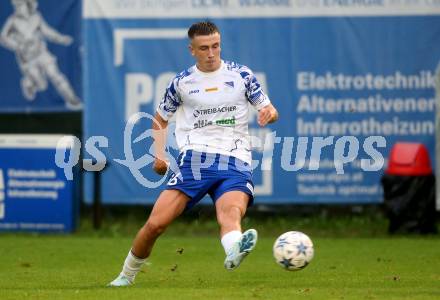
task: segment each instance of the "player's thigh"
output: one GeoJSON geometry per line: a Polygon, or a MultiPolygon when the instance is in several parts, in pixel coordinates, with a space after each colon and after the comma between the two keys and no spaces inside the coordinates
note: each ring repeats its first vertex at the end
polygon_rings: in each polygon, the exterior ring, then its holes
{"type": "Polygon", "coordinates": [[[59,69],[56,62],[57,61],[47,60],[47,62],[45,65],[45,70],[48,76],[53,80],[64,80],[64,77],[59,70],[59,69]]]}
{"type": "Polygon", "coordinates": [[[33,81],[31,82],[37,83],[40,81],[44,80],[45,74],[37,67],[39,66],[36,66],[32,67],[26,68],[25,74],[27,78],[30,78],[28,79],[33,81]]]}
{"type": "Polygon", "coordinates": [[[215,203],[217,218],[219,221],[227,217],[233,209],[238,209],[242,217],[245,214],[250,198],[248,194],[242,191],[227,191],[218,198],[215,203]]]}
{"type": "Polygon", "coordinates": [[[164,190],[159,196],[153,208],[148,221],[153,222],[157,224],[164,225],[168,225],[184,211],[186,205],[190,198],[182,192],[178,190],[164,190]]]}

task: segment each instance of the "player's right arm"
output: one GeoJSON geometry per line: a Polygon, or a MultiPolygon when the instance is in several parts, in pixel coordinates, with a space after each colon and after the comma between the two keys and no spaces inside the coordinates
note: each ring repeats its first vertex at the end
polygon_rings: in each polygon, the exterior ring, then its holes
{"type": "Polygon", "coordinates": [[[13,51],[17,50],[19,47],[19,42],[18,40],[14,38],[13,29],[13,19],[9,17],[5,23],[0,34],[0,43],[6,47],[7,48],[13,51]]]}
{"type": "Polygon", "coordinates": [[[167,135],[167,130],[168,122],[161,117],[159,113],[156,113],[153,122],[152,126],[153,132],[154,148],[155,158],[153,167],[154,171],[160,175],[164,175],[168,169],[168,165],[165,148],[167,135]]]}
{"type": "Polygon", "coordinates": [[[178,90],[178,77],[175,77],[169,84],[166,90],[162,100],[157,109],[152,126],[154,142],[155,160],[153,167],[156,173],[162,175],[166,173],[168,165],[165,148],[166,144],[168,120],[173,116],[182,102],[179,95],[178,90]]]}

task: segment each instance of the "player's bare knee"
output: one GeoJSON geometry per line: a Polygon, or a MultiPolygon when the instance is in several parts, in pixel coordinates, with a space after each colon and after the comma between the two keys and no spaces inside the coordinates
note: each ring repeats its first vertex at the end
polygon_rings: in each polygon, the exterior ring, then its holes
{"type": "Polygon", "coordinates": [[[240,220],[244,213],[241,207],[239,206],[233,205],[229,205],[231,206],[226,206],[221,208],[220,211],[217,212],[217,216],[218,222],[220,225],[240,220]]]}
{"type": "Polygon", "coordinates": [[[43,79],[38,79],[37,81],[36,79],[36,84],[39,90],[45,90],[47,87],[47,81],[43,79]]]}
{"type": "Polygon", "coordinates": [[[164,224],[155,220],[148,220],[144,226],[144,230],[146,231],[148,235],[157,236],[161,235],[166,229],[167,226],[164,224]]]}
{"type": "Polygon", "coordinates": [[[232,216],[236,216],[237,215],[241,217],[244,215],[245,211],[242,206],[237,205],[233,205],[229,207],[229,209],[228,214],[232,216]]]}

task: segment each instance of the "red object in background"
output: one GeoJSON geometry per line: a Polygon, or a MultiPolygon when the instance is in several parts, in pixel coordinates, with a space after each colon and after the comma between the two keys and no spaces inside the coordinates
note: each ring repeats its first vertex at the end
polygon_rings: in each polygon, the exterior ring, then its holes
{"type": "Polygon", "coordinates": [[[396,175],[409,176],[432,175],[432,170],[428,151],[424,145],[419,143],[405,143],[401,142],[397,143],[392,147],[388,163],[388,167],[386,171],[387,174],[396,175]]]}

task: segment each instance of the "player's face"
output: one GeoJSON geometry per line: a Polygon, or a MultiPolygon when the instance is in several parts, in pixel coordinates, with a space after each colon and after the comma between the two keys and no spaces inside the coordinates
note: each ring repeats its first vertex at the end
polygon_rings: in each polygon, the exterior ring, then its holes
{"type": "Polygon", "coordinates": [[[28,17],[30,14],[29,8],[27,4],[24,2],[20,2],[16,4],[14,4],[14,7],[17,15],[21,17],[28,17]]]}
{"type": "Polygon", "coordinates": [[[217,31],[216,33],[209,35],[197,35],[193,38],[189,47],[192,55],[196,58],[197,66],[202,72],[212,72],[220,68],[221,64],[220,51],[221,53],[220,40],[220,35],[217,31]]]}

